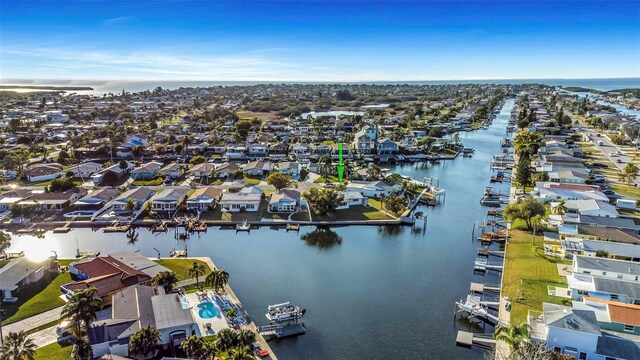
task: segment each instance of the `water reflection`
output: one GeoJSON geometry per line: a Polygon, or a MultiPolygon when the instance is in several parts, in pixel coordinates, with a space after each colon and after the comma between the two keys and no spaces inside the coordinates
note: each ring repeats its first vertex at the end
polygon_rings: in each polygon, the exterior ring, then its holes
{"type": "Polygon", "coordinates": [[[399,236],[403,234],[405,229],[404,226],[396,225],[389,225],[385,226],[382,226],[378,227],[378,233],[385,236],[390,237],[395,237],[399,236]]]}
{"type": "Polygon", "coordinates": [[[324,227],[318,226],[314,231],[301,235],[300,238],[301,240],[305,241],[308,246],[315,247],[322,250],[327,250],[333,248],[333,247],[342,243],[342,237],[328,227],[324,227]]]}

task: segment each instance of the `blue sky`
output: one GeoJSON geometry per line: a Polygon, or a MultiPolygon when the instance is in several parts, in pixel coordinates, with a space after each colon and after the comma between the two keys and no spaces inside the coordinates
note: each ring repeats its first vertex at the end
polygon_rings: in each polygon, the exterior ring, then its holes
{"type": "Polygon", "coordinates": [[[384,81],[409,80],[567,78],[640,77],[640,1],[555,1],[551,2],[507,1],[296,1],[143,1],[0,1],[0,78],[70,79],[339,81],[384,81]]]}

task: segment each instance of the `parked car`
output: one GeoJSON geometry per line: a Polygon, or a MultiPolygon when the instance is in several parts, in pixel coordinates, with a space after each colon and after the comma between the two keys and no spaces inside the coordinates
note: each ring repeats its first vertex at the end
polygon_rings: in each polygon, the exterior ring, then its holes
{"type": "Polygon", "coordinates": [[[607,197],[611,197],[616,195],[614,190],[609,189],[605,189],[607,190],[603,190],[602,193],[606,195],[607,197]]]}

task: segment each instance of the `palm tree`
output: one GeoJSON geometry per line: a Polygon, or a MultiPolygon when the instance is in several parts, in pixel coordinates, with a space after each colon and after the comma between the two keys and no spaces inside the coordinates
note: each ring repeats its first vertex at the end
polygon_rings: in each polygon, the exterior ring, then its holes
{"type": "Polygon", "coordinates": [[[205,284],[214,288],[216,291],[224,288],[224,287],[228,282],[229,278],[229,274],[225,270],[221,269],[214,269],[205,279],[205,284]]]}
{"type": "Polygon", "coordinates": [[[319,159],[319,163],[320,171],[321,175],[325,181],[327,180],[328,176],[331,171],[333,163],[332,159],[330,155],[324,155],[319,159]]]}
{"type": "Polygon", "coordinates": [[[149,324],[146,328],[142,328],[132,335],[129,340],[129,345],[132,353],[137,355],[136,358],[141,359],[147,359],[151,358],[155,356],[157,344],[160,339],[160,334],[157,329],[156,329],[149,324]]]}
{"type": "Polygon", "coordinates": [[[200,285],[199,284],[199,276],[204,275],[206,271],[205,266],[194,261],[191,268],[189,270],[189,274],[193,279],[195,276],[196,282],[196,286],[200,285]]]}
{"type": "Polygon", "coordinates": [[[96,311],[103,308],[103,300],[97,296],[97,289],[92,287],[87,289],[74,292],[69,301],[64,306],[61,313],[61,319],[73,319],[75,317],[82,321],[77,321],[76,330],[77,335],[82,333],[80,326],[81,322],[86,326],[84,327],[88,329],[91,321],[96,319],[96,311]]]}
{"type": "Polygon", "coordinates": [[[631,162],[628,162],[627,164],[619,175],[619,179],[624,182],[625,182],[630,186],[631,184],[635,179],[637,175],[639,169],[638,166],[631,162]]]}
{"type": "Polygon", "coordinates": [[[92,348],[89,342],[85,339],[78,339],[74,344],[72,350],[72,358],[76,360],[88,360],[92,359],[93,353],[92,348]]]}
{"type": "Polygon", "coordinates": [[[4,360],[33,360],[36,348],[37,348],[36,344],[27,335],[23,330],[19,332],[9,332],[4,338],[2,347],[0,347],[0,358],[4,360]]]}
{"type": "Polygon", "coordinates": [[[229,328],[224,328],[219,331],[214,342],[216,347],[220,351],[226,351],[230,349],[236,345],[237,341],[237,337],[235,331],[229,328]]]}
{"type": "Polygon", "coordinates": [[[256,341],[256,333],[248,329],[243,329],[238,332],[237,336],[239,343],[245,346],[249,346],[256,341]]]}
{"type": "Polygon", "coordinates": [[[205,359],[210,357],[209,353],[210,349],[207,347],[202,339],[196,336],[191,336],[185,340],[180,344],[187,357],[194,359],[205,359]]]}
{"type": "Polygon", "coordinates": [[[542,144],[542,138],[539,134],[526,130],[521,131],[515,136],[514,141],[515,153],[519,156],[530,156],[535,155],[542,144]]]}
{"type": "Polygon", "coordinates": [[[523,342],[529,337],[529,326],[525,322],[520,324],[511,324],[507,326],[498,325],[495,330],[493,337],[499,341],[503,341],[510,347],[512,351],[512,355],[516,356],[520,353],[522,346],[523,342]]]}
{"type": "Polygon", "coordinates": [[[229,319],[232,319],[238,316],[238,311],[236,307],[231,307],[226,310],[225,317],[229,319]]]}
{"type": "Polygon", "coordinates": [[[254,360],[255,358],[249,346],[241,346],[243,347],[238,347],[231,350],[229,356],[229,360],[254,360]]]}
{"type": "Polygon", "coordinates": [[[125,211],[130,212],[134,212],[137,208],[137,204],[135,200],[133,199],[127,199],[125,203],[125,208],[124,206],[125,211]]]}
{"type": "Polygon", "coordinates": [[[152,285],[157,286],[162,286],[166,293],[171,293],[174,287],[178,282],[179,280],[175,272],[169,271],[164,271],[157,274],[152,280],[152,285]]]}
{"type": "Polygon", "coordinates": [[[564,200],[560,200],[556,205],[551,208],[551,213],[555,215],[564,215],[568,210],[567,206],[566,205],[566,201],[564,200]]]}

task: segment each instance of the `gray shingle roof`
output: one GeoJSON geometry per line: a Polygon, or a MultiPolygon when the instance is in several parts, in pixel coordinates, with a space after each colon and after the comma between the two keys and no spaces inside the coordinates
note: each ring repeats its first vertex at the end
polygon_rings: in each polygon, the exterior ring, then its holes
{"type": "Polygon", "coordinates": [[[603,356],[613,357],[617,359],[640,359],[640,344],[630,340],[618,337],[610,336],[599,336],[596,349],[596,353],[603,356]]]}
{"type": "Polygon", "coordinates": [[[570,307],[547,303],[543,303],[543,312],[546,325],[576,331],[594,334],[601,334],[595,313],[592,311],[574,309],[570,307]]]}
{"type": "Polygon", "coordinates": [[[640,299],[640,283],[637,283],[629,281],[622,281],[622,280],[606,278],[594,276],[594,286],[596,291],[600,291],[615,294],[626,295],[634,299],[640,299]]]}
{"type": "Polygon", "coordinates": [[[589,269],[603,271],[608,271],[618,273],[623,273],[627,274],[640,275],[640,263],[636,262],[609,259],[585,256],[577,256],[576,261],[579,268],[584,269],[589,269]]]}

